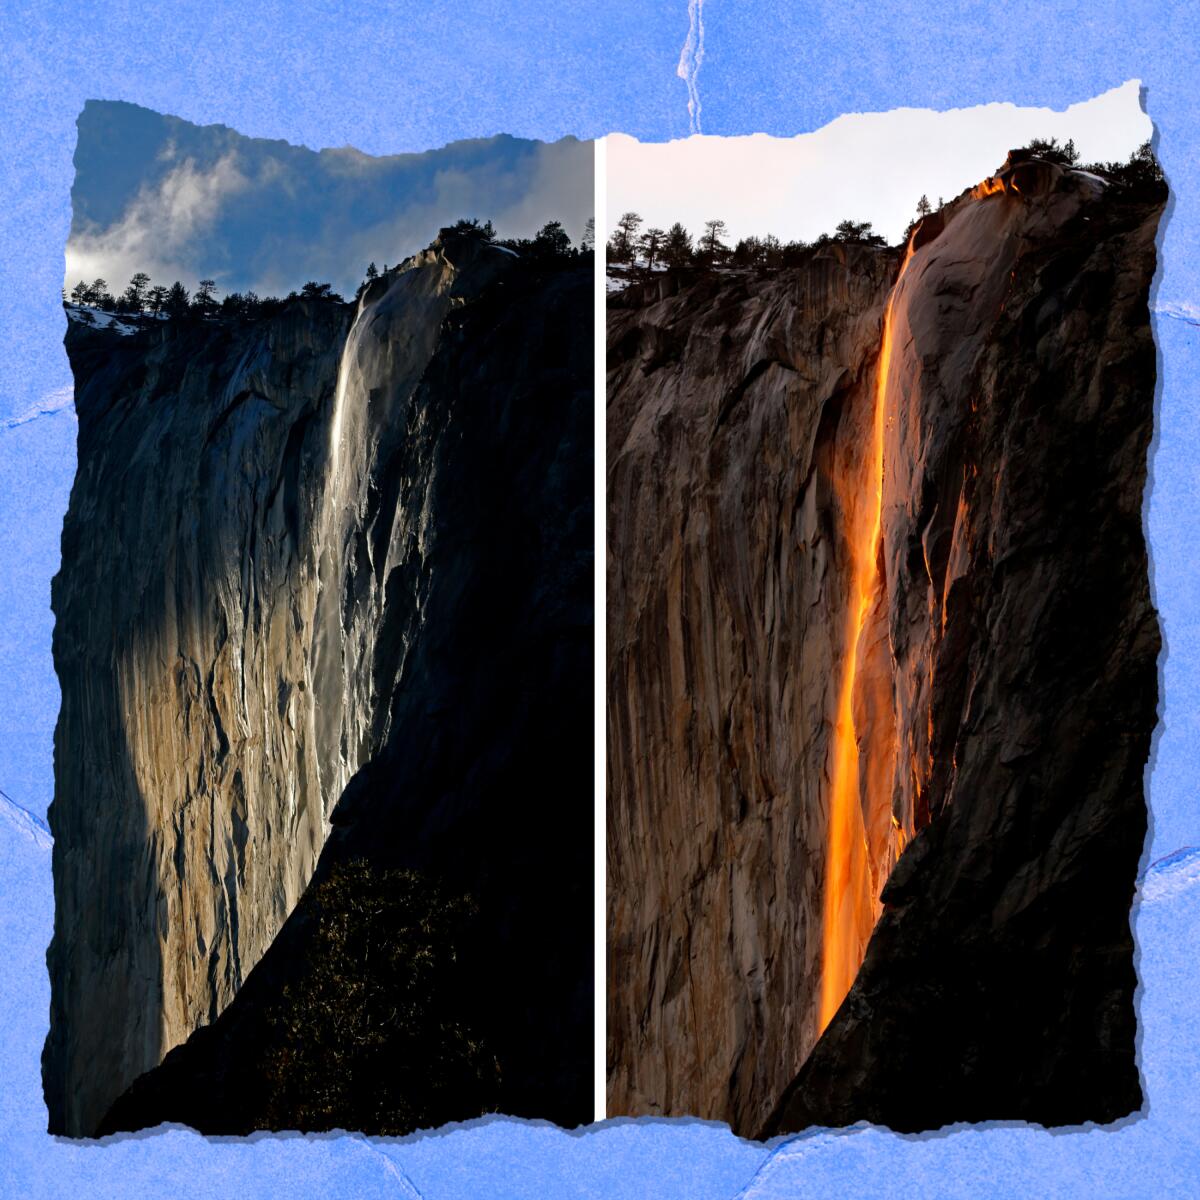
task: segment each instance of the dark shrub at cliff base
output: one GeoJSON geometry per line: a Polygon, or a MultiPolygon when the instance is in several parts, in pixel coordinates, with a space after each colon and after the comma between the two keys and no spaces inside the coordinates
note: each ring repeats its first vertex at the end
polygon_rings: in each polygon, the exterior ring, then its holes
{"type": "MultiPolygon", "coordinates": [[[[494,1110],[499,1094],[499,1066],[473,1027],[469,998],[479,982],[462,959],[462,948],[479,913],[468,897],[447,897],[418,872],[377,868],[358,858],[335,866],[329,876],[307,892],[292,919],[308,930],[310,950],[304,970],[266,999],[251,1020],[240,1015],[256,1007],[254,992],[226,1018],[230,1051],[223,1051],[220,1084],[204,1075],[204,1087],[180,1087],[168,1101],[174,1118],[196,1126],[246,1133],[258,1128],[312,1130],[343,1128],[396,1136],[494,1110]],[[220,1091],[221,1115],[211,1111],[211,1090],[220,1091]]],[[[156,1108],[163,1104],[161,1079],[170,1080],[179,1056],[169,1056],[161,1070],[133,1087],[110,1114],[100,1132],[154,1120],[156,1108]]],[[[205,1029],[193,1037],[198,1048],[214,1038],[205,1029]]]]}
{"type": "Polygon", "coordinates": [[[498,1063],[470,1025],[463,999],[472,982],[459,963],[460,939],[477,912],[467,896],[448,900],[417,873],[394,869],[378,872],[362,859],[340,865],[301,901],[305,918],[316,925],[309,974],[288,986],[267,1014],[267,1042],[250,1048],[239,1069],[249,1088],[261,1090],[266,1125],[278,1129],[328,1129],[336,1123],[385,1135],[438,1126],[468,1110],[491,1111],[498,1097],[498,1063]]]}

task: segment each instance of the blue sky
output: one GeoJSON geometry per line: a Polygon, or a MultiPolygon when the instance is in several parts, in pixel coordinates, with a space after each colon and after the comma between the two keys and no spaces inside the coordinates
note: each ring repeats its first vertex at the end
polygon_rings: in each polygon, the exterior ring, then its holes
{"type": "Polygon", "coordinates": [[[262,295],[284,294],[311,279],[331,282],[342,294],[352,294],[370,261],[391,265],[428,244],[441,226],[465,215],[492,220],[501,236],[528,236],[548,220],[560,219],[576,242],[592,209],[592,144],[568,138],[550,144],[502,136],[456,142],[422,153],[372,157],[349,147],[317,152],[282,141],[246,137],[222,125],[201,126],[128,103],[88,101],[79,118],[71,228],[66,254],[66,284],[103,277],[117,293],[136,270],[146,271],[157,284],[180,280],[191,289],[201,277],[215,278],[220,294],[251,289],[262,295]]]}

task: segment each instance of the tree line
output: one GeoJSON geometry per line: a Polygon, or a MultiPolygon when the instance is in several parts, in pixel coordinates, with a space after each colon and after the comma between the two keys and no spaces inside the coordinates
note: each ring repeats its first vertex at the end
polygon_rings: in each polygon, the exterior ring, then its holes
{"type": "Polygon", "coordinates": [[[532,238],[497,238],[491,220],[481,223],[475,218],[464,218],[439,230],[439,239],[444,240],[448,237],[473,237],[513,251],[522,257],[542,262],[554,260],[567,262],[591,256],[594,248],[594,218],[589,218],[578,247],[573,245],[561,222],[554,220],[543,225],[532,238]]]}
{"type": "MultiPolygon", "coordinates": [[[[772,269],[797,266],[814,250],[830,244],[854,244],[884,247],[887,243],[869,221],[842,220],[832,233],[824,233],[811,242],[796,240],[784,242],[772,234],[745,237],[731,244],[727,222],[715,218],[704,223],[703,233],[695,237],[678,221],[666,229],[646,225],[639,213],[629,210],[622,214],[606,246],[607,262],[652,271],[656,266],[670,268],[754,267],[772,269]]],[[[1128,197],[1139,200],[1157,200],[1166,197],[1166,182],[1148,141],[1139,146],[1125,162],[1102,162],[1083,164],[1072,139],[1061,145],[1055,138],[1033,140],[1022,150],[1060,165],[1090,172],[1117,184],[1128,197]]],[[[946,204],[940,196],[935,206],[924,193],[916,203],[915,214],[901,238],[904,245],[920,220],[946,204]]]]}
{"type": "Polygon", "coordinates": [[[1148,139],[1137,147],[1125,161],[1082,163],[1072,138],[1060,145],[1056,138],[1032,140],[1024,149],[1037,156],[1065,167],[1082,170],[1101,176],[1118,185],[1133,199],[1148,201],[1165,199],[1167,192],[1166,180],[1148,139]]]}
{"type": "MultiPolygon", "coordinates": [[[[146,272],[136,272],[123,292],[114,297],[103,277],[88,283],[81,280],[68,293],[64,290],[64,302],[117,315],[156,315],[172,318],[253,317],[270,315],[280,310],[288,302],[300,299],[344,302],[343,297],[334,292],[331,284],[309,281],[298,291],[292,291],[285,297],[260,297],[253,291],[230,293],[218,300],[216,282],[211,279],[200,280],[194,292],[190,292],[179,280],[169,286],[153,285],[146,272]]],[[[373,262],[368,268],[368,278],[377,277],[379,273],[373,262]]]]}
{"type": "MultiPolygon", "coordinates": [[[[77,282],[69,292],[63,289],[63,302],[116,315],[154,315],[173,319],[254,318],[273,315],[290,302],[300,300],[314,300],[341,303],[347,302],[326,282],[310,281],[282,298],[274,296],[260,297],[254,291],[232,292],[218,299],[218,286],[213,279],[201,279],[193,292],[178,280],[169,285],[154,284],[146,272],[136,271],[125,288],[114,295],[105,278],[77,282]]],[[[560,221],[548,221],[532,238],[496,239],[492,221],[464,218],[440,231],[438,237],[471,235],[539,262],[576,260],[591,255],[595,228],[590,218],[579,247],[574,247],[560,221]]],[[[371,261],[354,299],[372,282],[390,270],[386,262],[381,270],[371,261]]]]}
{"type": "Polygon", "coordinates": [[[728,239],[728,225],[724,220],[715,218],[704,222],[703,233],[695,237],[678,221],[667,229],[651,226],[643,229],[644,219],[635,211],[622,214],[607,245],[608,262],[632,266],[639,264],[652,271],[656,264],[668,268],[731,266],[776,268],[795,266],[814,248],[834,243],[853,243],[876,246],[886,246],[885,238],[874,232],[872,222],[841,221],[832,234],[823,234],[813,242],[794,240],[783,242],[773,234],[745,237],[732,244],[728,239]]]}

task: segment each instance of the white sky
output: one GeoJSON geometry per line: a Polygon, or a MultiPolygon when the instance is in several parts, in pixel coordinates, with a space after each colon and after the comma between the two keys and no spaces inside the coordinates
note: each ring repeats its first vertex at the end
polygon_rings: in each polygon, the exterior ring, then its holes
{"type": "Polygon", "coordinates": [[[1152,123],[1139,104],[1140,83],[1134,79],[1103,95],[1058,112],[1003,103],[949,111],[898,109],[885,113],[844,115],[814,133],[784,139],[761,134],[737,137],[695,136],[667,143],[641,143],[624,134],[607,137],[607,236],[623,211],[634,210],[651,226],[666,227],[678,220],[696,236],[706,219],[721,218],[728,222],[730,242],[744,236],[772,233],[782,240],[812,240],[845,218],[869,222],[892,243],[898,242],[923,192],[935,206],[940,195],[947,200],[996,171],[1008,151],[1038,137],[1073,138],[1084,162],[1124,159],[1152,134],[1152,123]]]}

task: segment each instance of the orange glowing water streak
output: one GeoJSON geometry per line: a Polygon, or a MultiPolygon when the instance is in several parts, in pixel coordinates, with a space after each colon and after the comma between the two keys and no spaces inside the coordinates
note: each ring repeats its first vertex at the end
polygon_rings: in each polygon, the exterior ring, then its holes
{"type": "Polygon", "coordinates": [[[995,176],[991,176],[979,183],[972,191],[972,198],[977,199],[982,199],[994,194],[1004,193],[1006,189],[1005,181],[995,176]]]}
{"type": "Polygon", "coordinates": [[[821,1033],[836,1013],[852,983],[876,917],[870,881],[866,836],[860,799],[858,745],[853,709],[861,637],[878,590],[878,556],[881,537],[885,426],[887,410],[887,384],[893,348],[893,305],[896,291],[912,256],[911,244],[886,306],[874,394],[873,435],[866,468],[871,482],[866,505],[856,506],[851,535],[852,574],[845,640],[845,658],[836,711],[831,772],[831,795],[823,905],[822,980],[818,1025],[821,1033]]]}

